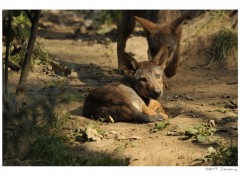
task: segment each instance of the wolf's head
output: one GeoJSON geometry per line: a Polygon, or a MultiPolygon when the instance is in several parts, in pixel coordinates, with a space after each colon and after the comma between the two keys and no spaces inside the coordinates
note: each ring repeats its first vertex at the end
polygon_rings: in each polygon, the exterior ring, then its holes
{"type": "Polygon", "coordinates": [[[164,69],[166,65],[166,61],[168,56],[168,51],[167,47],[163,46],[154,57],[152,61],[137,62],[135,59],[126,53],[124,53],[126,61],[128,61],[128,67],[132,72],[132,76],[134,80],[134,84],[133,86],[135,90],[142,98],[149,99],[156,99],[163,94],[163,79],[164,69]]]}
{"type": "MultiPolygon", "coordinates": [[[[166,47],[168,51],[168,56],[166,65],[168,65],[171,61],[174,55],[177,51],[178,50],[181,38],[182,30],[182,24],[186,16],[182,16],[178,18],[174,21],[170,23],[166,24],[160,24],[154,23],[146,19],[135,16],[135,18],[145,29],[148,33],[147,37],[148,45],[148,54],[149,60],[153,60],[161,49],[161,48],[166,47]]],[[[171,77],[171,73],[169,74],[165,72],[165,73],[167,77],[171,77]]]]}

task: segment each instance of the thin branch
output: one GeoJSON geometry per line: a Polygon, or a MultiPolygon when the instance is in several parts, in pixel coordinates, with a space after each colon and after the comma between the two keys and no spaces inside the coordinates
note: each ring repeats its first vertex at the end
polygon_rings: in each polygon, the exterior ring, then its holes
{"type": "Polygon", "coordinates": [[[30,11],[29,10],[25,10],[25,12],[31,23],[33,23],[33,18],[30,11]]]}
{"type": "Polygon", "coordinates": [[[22,70],[20,78],[16,92],[17,95],[19,95],[19,93],[24,93],[25,86],[27,79],[28,74],[30,69],[31,58],[35,42],[36,38],[37,29],[39,21],[41,11],[39,10],[35,11],[34,12],[33,23],[32,23],[30,35],[27,48],[27,53],[26,51],[24,62],[22,68],[22,70]]]}
{"type": "MultiPolygon", "coordinates": [[[[18,72],[21,68],[21,67],[15,64],[9,60],[8,61],[8,67],[12,70],[18,72]]],[[[6,59],[4,59],[4,63],[6,63],[6,59]]]]}

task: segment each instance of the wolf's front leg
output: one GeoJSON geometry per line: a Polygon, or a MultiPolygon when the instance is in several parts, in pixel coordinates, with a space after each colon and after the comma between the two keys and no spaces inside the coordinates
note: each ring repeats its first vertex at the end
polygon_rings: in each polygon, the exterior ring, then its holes
{"type": "Polygon", "coordinates": [[[164,119],[168,119],[169,118],[167,114],[166,114],[164,109],[163,109],[161,105],[157,100],[151,99],[148,105],[148,108],[153,111],[157,114],[163,116],[164,119]]]}

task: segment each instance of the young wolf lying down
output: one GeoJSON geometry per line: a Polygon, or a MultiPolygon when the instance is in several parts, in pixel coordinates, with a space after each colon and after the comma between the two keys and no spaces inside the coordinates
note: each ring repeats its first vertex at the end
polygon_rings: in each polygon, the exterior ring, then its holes
{"type": "Polygon", "coordinates": [[[156,99],[162,95],[163,89],[163,83],[162,78],[164,71],[166,60],[168,55],[168,51],[166,47],[163,47],[154,58],[153,61],[146,61],[139,63],[132,57],[126,53],[124,53],[126,64],[135,73],[131,76],[124,76],[120,82],[113,83],[94,89],[86,98],[83,107],[83,116],[95,119],[101,118],[112,119],[116,122],[130,122],[134,121],[141,122],[151,122],[163,120],[168,118],[168,115],[166,115],[160,104],[156,99]],[[155,111],[161,111],[158,113],[155,111]]]}

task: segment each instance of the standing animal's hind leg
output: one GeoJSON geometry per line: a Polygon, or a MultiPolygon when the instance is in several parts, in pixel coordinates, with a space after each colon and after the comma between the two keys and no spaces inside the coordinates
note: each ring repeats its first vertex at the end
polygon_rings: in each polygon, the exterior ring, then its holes
{"type": "Polygon", "coordinates": [[[117,49],[118,65],[118,69],[122,70],[123,68],[124,70],[124,54],[126,46],[126,43],[128,38],[133,31],[135,26],[135,20],[132,14],[127,12],[123,11],[122,21],[121,22],[119,26],[118,24],[118,30],[119,34],[117,42],[117,49]]]}
{"type": "Polygon", "coordinates": [[[173,77],[176,73],[179,63],[180,57],[180,41],[179,39],[177,48],[176,50],[171,61],[170,62],[166,67],[164,71],[167,78],[169,78],[173,77]]]}

